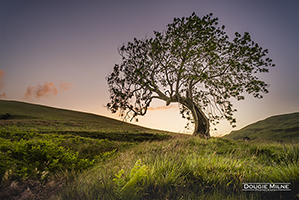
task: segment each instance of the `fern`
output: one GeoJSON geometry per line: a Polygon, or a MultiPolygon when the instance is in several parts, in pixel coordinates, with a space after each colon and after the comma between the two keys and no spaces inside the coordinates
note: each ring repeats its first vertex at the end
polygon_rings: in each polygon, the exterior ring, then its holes
{"type": "Polygon", "coordinates": [[[116,186],[116,192],[119,198],[124,200],[128,199],[132,200],[136,199],[140,199],[142,195],[141,188],[142,190],[142,182],[147,175],[148,170],[149,171],[147,166],[146,165],[142,165],[140,158],[139,160],[137,160],[133,168],[130,173],[127,181],[123,178],[122,177],[124,173],[124,170],[120,170],[116,176],[115,174],[116,178],[112,180],[115,182],[116,186]]]}

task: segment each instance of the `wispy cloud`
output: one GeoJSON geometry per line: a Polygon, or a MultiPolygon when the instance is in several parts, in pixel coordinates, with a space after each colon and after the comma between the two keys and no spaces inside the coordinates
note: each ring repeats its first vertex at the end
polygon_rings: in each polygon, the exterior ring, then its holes
{"type": "MultiPolygon", "coordinates": [[[[56,96],[58,94],[58,90],[54,83],[50,82],[47,82],[42,85],[38,84],[37,86],[28,86],[24,95],[23,99],[37,98],[38,99],[42,97],[56,96]]],[[[71,84],[69,83],[61,83],[59,87],[61,91],[65,91],[69,89],[71,86],[71,84]]]]}
{"type": "Polygon", "coordinates": [[[160,110],[165,110],[174,109],[178,108],[178,106],[173,104],[174,105],[165,106],[151,107],[148,108],[149,111],[160,110]]]}
{"type": "Polygon", "coordinates": [[[33,97],[38,99],[42,97],[47,97],[51,95],[57,96],[58,91],[54,83],[49,83],[47,82],[43,85],[38,84],[36,87],[32,86],[28,86],[27,89],[27,90],[24,96],[24,99],[31,99],[29,98],[33,97]]]}
{"type": "Polygon", "coordinates": [[[73,85],[70,83],[61,83],[63,84],[59,84],[61,85],[59,86],[61,91],[66,91],[73,85]]]}
{"type": "MultiPolygon", "coordinates": [[[[4,80],[3,82],[4,77],[4,73],[1,69],[0,72],[0,91],[1,91],[4,85],[4,80]]],[[[6,96],[6,93],[2,92],[4,93],[0,93],[0,98],[6,98],[7,94],[6,96]]]]}

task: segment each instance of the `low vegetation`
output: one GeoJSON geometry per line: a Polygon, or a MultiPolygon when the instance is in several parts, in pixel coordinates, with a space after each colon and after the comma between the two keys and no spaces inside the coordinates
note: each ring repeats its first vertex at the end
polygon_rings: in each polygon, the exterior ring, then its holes
{"type": "Polygon", "coordinates": [[[78,176],[62,188],[55,197],[55,199],[253,199],[278,199],[283,198],[288,199],[299,198],[299,145],[256,144],[232,141],[227,139],[215,138],[209,140],[193,137],[175,137],[169,140],[148,142],[142,142],[142,143],[117,154],[113,158],[109,159],[102,163],[96,165],[78,176]],[[242,183],[256,183],[276,183],[280,182],[291,183],[292,192],[246,192],[242,191],[242,183]]]}
{"type": "MultiPolygon", "coordinates": [[[[14,125],[14,122],[30,119],[13,119],[16,114],[12,108],[11,110],[4,111],[11,114],[1,121],[0,134],[0,174],[1,182],[0,199],[54,199],[58,200],[67,199],[186,199],[299,199],[299,144],[275,142],[235,140],[220,138],[205,139],[186,135],[173,134],[150,130],[146,131],[138,131],[134,125],[131,131],[128,129],[121,132],[117,129],[112,128],[105,130],[73,130],[59,122],[58,129],[49,125],[45,130],[44,125],[31,124],[32,128],[14,125]],[[291,192],[243,192],[243,183],[256,183],[290,183],[291,192]]],[[[42,117],[38,120],[52,121],[42,117]]],[[[79,118],[73,117],[73,121],[78,122],[79,118]]],[[[88,126],[88,119],[84,124],[88,126]]]]}
{"type": "MultiPolygon", "coordinates": [[[[295,199],[299,194],[299,144],[259,143],[252,143],[244,141],[235,141],[219,138],[212,138],[208,140],[191,136],[182,136],[164,137],[163,139],[147,141],[115,141],[104,139],[99,139],[69,134],[48,133],[44,134],[36,131],[23,131],[17,128],[2,129],[0,146],[2,163],[0,167],[2,184],[1,189],[7,189],[11,184],[29,180],[39,181],[39,184],[44,185],[52,180],[64,182],[53,198],[57,199],[199,199],[203,198],[212,199],[259,199],[276,198],[295,199]],[[271,182],[275,183],[282,182],[291,184],[291,192],[242,192],[242,183],[253,183],[251,182],[266,183],[271,182]]],[[[2,199],[10,199],[12,195],[3,192],[2,199]]]]}
{"type": "Polygon", "coordinates": [[[15,101],[0,100],[0,126],[5,127],[17,127],[23,130],[30,130],[34,129],[40,132],[48,133],[59,132],[89,132],[120,133],[126,132],[137,133],[143,132],[152,133],[163,133],[163,131],[159,131],[131,124],[105,117],[93,114],[74,111],[38,105],[15,101]]]}
{"type": "Polygon", "coordinates": [[[288,143],[299,143],[299,112],[287,114],[282,115],[274,116],[268,118],[249,125],[240,130],[232,132],[232,133],[225,136],[225,138],[232,139],[240,139],[260,141],[262,140],[279,142],[288,143]]]}

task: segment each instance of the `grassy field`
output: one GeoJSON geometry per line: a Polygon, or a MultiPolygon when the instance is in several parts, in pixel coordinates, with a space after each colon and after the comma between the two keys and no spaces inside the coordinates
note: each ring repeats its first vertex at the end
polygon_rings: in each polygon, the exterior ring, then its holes
{"type": "Polygon", "coordinates": [[[115,132],[122,133],[127,131],[132,132],[143,132],[152,133],[161,132],[163,131],[154,130],[131,124],[105,117],[93,114],[79,112],[61,109],[38,105],[21,102],[0,100],[0,114],[1,118],[7,118],[0,121],[0,125],[6,127],[13,126],[28,130],[35,129],[43,132],[64,131],[62,132],[69,131],[79,132],[81,131],[88,132],[92,132],[92,131],[109,133],[110,132],[117,133],[115,132]]]}
{"type": "Polygon", "coordinates": [[[143,142],[139,145],[130,148],[113,156],[114,157],[103,163],[97,165],[86,171],[67,183],[57,194],[54,199],[282,199],[293,199],[298,198],[299,179],[298,150],[298,146],[270,144],[260,144],[242,143],[219,138],[215,138],[208,140],[192,137],[176,137],[169,140],[148,142],[143,142]],[[270,183],[268,182],[276,183],[280,182],[291,183],[292,192],[242,192],[242,183],[270,183]]]}
{"type": "Polygon", "coordinates": [[[239,131],[235,131],[230,134],[225,136],[225,138],[232,139],[243,139],[245,138],[249,140],[254,140],[256,141],[263,140],[280,142],[295,143],[299,143],[299,112],[287,114],[282,115],[274,116],[268,118],[249,125],[239,131]]]}
{"type": "Polygon", "coordinates": [[[197,137],[162,132],[131,125],[103,117],[18,102],[0,101],[1,115],[10,114],[7,118],[1,120],[0,135],[0,170],[1,184],[0,199],[108,199],[299,199],[299,143],[258,142],[217,138],[205,139],[197,137]],[[290,183],[290,191],[247,192],[243,191],[243,183],[290,183]],[[84,125],[75,126],[64,124],[71,121],[77,124],[81,121],[84,125]],[[43,120],[43,124],[35,122],[43,120]],[[56,126],[52,125],[56,120],[56,126]]]}

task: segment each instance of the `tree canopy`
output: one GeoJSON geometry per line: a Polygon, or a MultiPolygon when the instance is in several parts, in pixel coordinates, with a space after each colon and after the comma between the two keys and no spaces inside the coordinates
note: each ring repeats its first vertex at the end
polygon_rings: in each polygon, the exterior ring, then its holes
{"type": "Polygon", "coordinates": [[[258,73],[268,72],[268,68],[274,66],[271,59],[265,56],[268,52],[252,40],[247,31],[242,35],[236,32],[231,41],[224,30],[225,26],[218,26],[218,18],[214,18],[212,13],[199,18],[194,12],[190,17],[174,18],[172,23],[167,25],[166,30],[161,32],[154,31],[154,37],[150,38],[136,39],[119,48],[119,53],[122,58],[121,63],[114,66],[113,70],[107,77],[110,94],[110,101],[106,106],[114,113],[119,111],[124,118],[131,118],[131,120],[139,115],[145,115],[153,99],[159,99],[166,102],[166,106],[175,102],[179,103],[181,115],[194,123],[194,135],[210,136],[210,123],[217,124],[219,120],[225,118],[234,126],[236,121],[232,114],[236,111],[231,102],[232,98],[239,100],[244,100],[244,93],[252,94],[256,98],[262,98],[262,93],[268,93],[268,85],[257,77],[258,73]]]}

